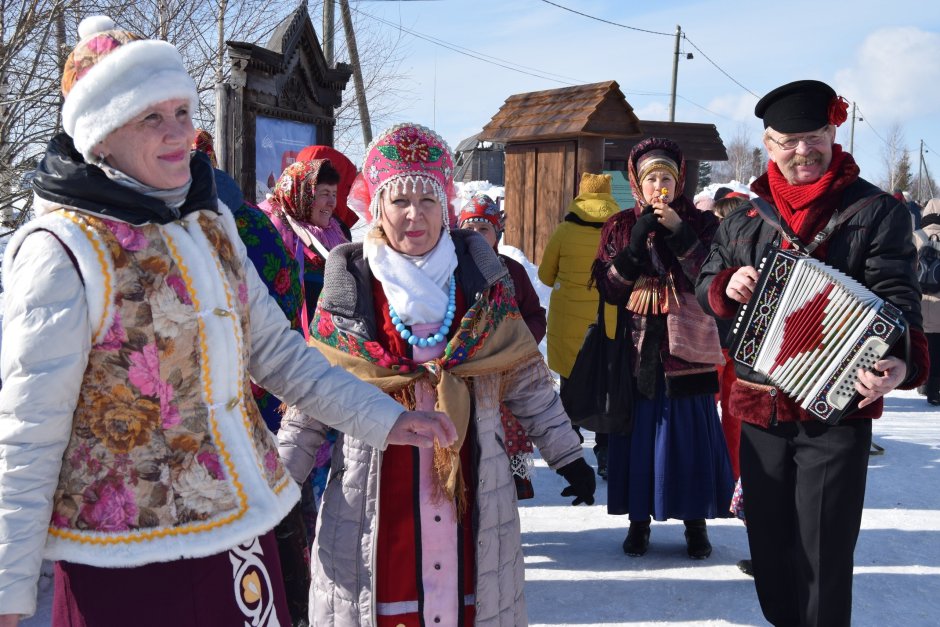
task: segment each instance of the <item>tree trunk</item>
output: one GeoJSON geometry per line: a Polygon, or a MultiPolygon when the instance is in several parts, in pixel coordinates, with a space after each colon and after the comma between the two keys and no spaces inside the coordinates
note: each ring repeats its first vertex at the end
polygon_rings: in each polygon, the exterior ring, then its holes
{"type": "Polygon", "coordinates": [[[372,140],[371,124],[358,53],[348,0],[340,0],[341,12],[350,60],[353,70],[353,75],[363,136],[364,145],[368,146],[372,140]]]}

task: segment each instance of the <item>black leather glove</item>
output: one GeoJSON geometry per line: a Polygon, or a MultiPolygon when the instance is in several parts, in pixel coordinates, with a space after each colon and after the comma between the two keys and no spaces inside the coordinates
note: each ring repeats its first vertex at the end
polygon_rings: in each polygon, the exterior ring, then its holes
{"type": "Polygon", "coordinates": [[[631,229],[629,244],[613,260],[613,264],[619,274],[627,280],[634,280],[641,274],[643,266],[649,260],[649,252],[647,246],[647,239],[650,233],[659,226],[657,216],[652,213],[652,209],[648,207],[649,212],[644,212],[631,229]]]}
{"type": "Polygon", "coordinates": [[[596,484],[594,470],[587,464],[583,458],[578,459],[560,468],[556,472],[564,478],[570,485],[561,491],[561,496],[565,497],[576,496],[571,505],[578,505],[582,503],[593,505],[595,500],[594,495],[596,484]]]}
{"type": "Polygon", "coordinates": [[[631,230],[629,247],[637,257],[648,255],[647,244],[646,246],[648,235],[658,228],[659,224],[658,217],[652,211],[652,207],[644,208],[644,212],[639,218],[631,230]]]}

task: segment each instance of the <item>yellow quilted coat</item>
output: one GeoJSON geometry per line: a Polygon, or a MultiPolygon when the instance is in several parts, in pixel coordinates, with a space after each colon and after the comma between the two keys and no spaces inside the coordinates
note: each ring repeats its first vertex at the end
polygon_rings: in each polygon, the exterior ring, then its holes
{"type": "MultiPolygon", "coordinates": [[[[548,315],[547,347],[549,368],[565,378],[569,376],[588,327],[596,318],[599,295],[595,288],[587,289],[591,267],[596,255],[601,233],[601,227],[608,218],[618,213],[620,209],[613,197],[605,193],[584,193],[576,197],[568,207],[569,215],[556,229],[545,249],[538,272],[539,279],[545,284],[553,287],[548,315]],[[579,224],[578,220],[590,224],[579,224]]],[[[616,320],[616,309],[608,304],[605,310],[608,337],[613,337],[616,320]]]]}

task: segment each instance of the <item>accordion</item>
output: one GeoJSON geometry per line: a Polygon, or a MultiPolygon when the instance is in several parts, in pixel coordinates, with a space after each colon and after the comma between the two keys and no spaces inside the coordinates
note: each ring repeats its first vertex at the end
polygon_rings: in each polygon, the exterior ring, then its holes
{"type": "Polygon", "coordinates": [[[906,323],[900,310],[877,296],[857,281],[841,272],[799,252],[767,246],[759,271],[760,275],[751,300],[741,307],[732,330],[729,354],[733,360],[767,377],[769,381],[819,420],[832,425],[855,408],[860,397],[854,387],[858,368],[871,369],[906,331],[906,323]]]}

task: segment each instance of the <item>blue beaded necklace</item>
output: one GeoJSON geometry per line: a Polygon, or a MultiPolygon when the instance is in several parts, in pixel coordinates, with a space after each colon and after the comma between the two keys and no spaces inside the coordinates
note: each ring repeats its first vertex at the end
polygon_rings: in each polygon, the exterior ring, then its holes
{"type": "Polygon", "coordinates": [[[425,347],[432,347],[439,343],[444,342],[454,318],[456,307],[456,283],[455,278],[452,274],[449,281],[449,296],[447,309],[444,315],[443,321],[438,331],[425,338],[420,338],[413,334],[402,321],[390,303],[388,307],[389,315],[392,323],[402,339],[412,346],[425,347]]]}

